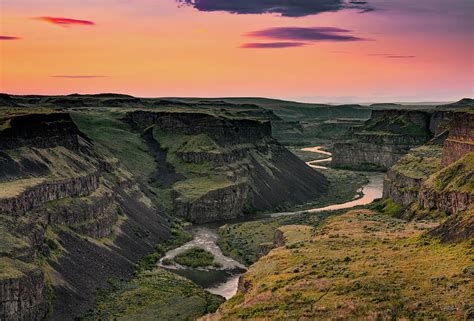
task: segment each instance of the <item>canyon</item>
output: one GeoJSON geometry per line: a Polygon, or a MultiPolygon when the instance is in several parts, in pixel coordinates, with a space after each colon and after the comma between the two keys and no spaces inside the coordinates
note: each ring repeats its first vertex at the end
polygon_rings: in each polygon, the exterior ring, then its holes
{"type": "MultiPolygon", "coordinates": [[[[417,317],[407,298],[419,297],[426,289],[414,280],[404,280],[414,288],[408,292],[391,278],[378,280],[388,291],[373,285],[367,275],[394,275],[394,271],[378,255],[401,271],[407,268],[397,258],[397,250],[412,259],[415,269],[427,270],[426,262],[435,263],[439,249],[452,259],[450,269],[441,267],[431,275],[451,276],[457,285],[438,298],[443,312],[438,315],[432,302],[422,300],[420,307],[426,317],[458,316],[466,312],[469,259],[466,243],[473,237],[474,123],[471,99],[448,105],[415,108],[398,105],[355,105],[333,106],[248,98],[198,99],[174,98],[152,99],[113,94],[54,96],[16,96],[0,95],[0,320],[133,319],[196,319],[208,313],[207,319],[273,317],[277,318],[365,316],[376,310],[379,316],[417,317]],[[174,270],[163,261],[209,238],[220,267],[204,272],[215,281],[203,280],[204,271],[174,270]],[[330,305],[352,299],[355,309],[330,305]],[[424,245],[426,261],[411,255],[424,245]],[[387,172],[369,174],[352,169],[387,172]],[[365,260],[370,266],[358,266],[365,260]],[[457,294],[459,302],[451,302],[457,294]]],[[[441,291],[443,280],[432,284],[431,291],[441,291]]]]}

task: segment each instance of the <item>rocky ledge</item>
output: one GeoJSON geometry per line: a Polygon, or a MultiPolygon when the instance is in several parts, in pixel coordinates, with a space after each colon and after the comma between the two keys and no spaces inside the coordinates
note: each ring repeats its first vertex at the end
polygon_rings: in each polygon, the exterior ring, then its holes
{"type": "Polygon", "coordinates": [[[178,215],[191,221],[200,223],[235,218],[257,210],[267,210],[282,206],[314,200],[326,190],[327,184],[325,177],[312,169],[272,138],[270,122],[248,119],[238,119],[199,113],[168,112],[135,111],[127,113],[125,120],[143,133],[150,149],[154,149],[160,157],[156,157],[158,167],[176,170],[180,176],[179,181],[172,185],[174,200],[174,210],[178,215]],[[152,137],[150,137],[150,128],[154,128],[152,137]],[[166,157],[160,156],[164,152],[166,157]]]}
{"type": "Polygon", "coordinates": [[[412,148],[421,145],[446,130],[451,114],[450,112],[439,111],[435,113],[424,111],[390,110],[374,110],[370,119],[361,127],[358,127],[351,130],[340,140],[334,143],[334,145],[332,165],[336,167],[345,167],[366,170],[387,170],[391,167],[412,148]]]}
{"type": "Polygon", "coordinates": [[[75,149],[78,149],[78,138],[81,134],[68,113],[58,112],[52,112],[50,113],[33,113],[21,115],[15,115],[2,120],[4,124],[0,124],[0,150],[5,149],[12,149],[24,146],[46,148],[60,145],[75,149]]]}
{"type": "Polygon", "coordinates": [[[427,144],[413,149],[406,155],[399,160],[395,165],[391,167],[384,179],[383,188],[383,198],[390,198],[395,202],[402,205],[407,206],[417,201],[419,192],[421,188],[423,181],[427,179],[430,175],[436,172],[440,167],[442,147],[437,144],[427,144]]]}
{"type": "Polygon", "coordinates": [[[19,215],[24,213],[49,201],[57,200],[62,198],[71,197],[85,196],[90,194],[98,188],[100,175],[98,171],[84,176],[56,181],[51,182],[49,181],[40,183],[34,186],[27,187],[17,196],[0,198],[0,214],[11,215],[19,215]]]}
{"type": "Polygon", "coordinates": [[[40,320],[44,318],[48,310],[47,289],[45,285],[44,274],[42,270],[38,268],[22,262],[13,260],[6,258],[0,258],[0,267],[3,269],[0,272],[0,320],[9,321],[17,321],[40,320]]]}
{"type": "Polygon", "coordinates": [[[460,112],[454,114],[449,132],[449,136],[444,143],[442,163],[443,167],[450,165],[461,158],[466,154],[470,152],[474,152],[474,113],[458,113],[460,112]]]}

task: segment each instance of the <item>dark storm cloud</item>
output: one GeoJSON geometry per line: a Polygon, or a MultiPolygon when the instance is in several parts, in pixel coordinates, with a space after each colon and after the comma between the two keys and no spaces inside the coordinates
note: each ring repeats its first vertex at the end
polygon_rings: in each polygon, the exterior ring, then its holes
{"type": "Polygon", "coordinates": [[[270,28],[252,32],[245,34],[245,36],[281,40],[304,41],[334,41],[338,42],[351,41],[357,41],[368,40],[357,37],[350,34],[350,30],[343,29],[332,27],[311,27],[307,28],[303,27],[278,27],[276,28],[270,28]]]}
{"type": "Polygon", "coordinates": [[[201,11],[224,11],[236,14],[259,14],[272,13],[287,17],[299,17],[318,14],[325,12],[333,12],[345,9],[357,9],[362,12],[371,11],[371,6],[365,1],[331,0],[243,0],[175,0],[179,3],[191,6],[201,11]]]}
{"type": "Polygon", "coordinates": [[[306,45],[305,43],[299,42],[272,42],[270,43],[246,43],[241,45],[240,48],[251,49],[269,49],[282,48],[301,47],[306,45]]]}

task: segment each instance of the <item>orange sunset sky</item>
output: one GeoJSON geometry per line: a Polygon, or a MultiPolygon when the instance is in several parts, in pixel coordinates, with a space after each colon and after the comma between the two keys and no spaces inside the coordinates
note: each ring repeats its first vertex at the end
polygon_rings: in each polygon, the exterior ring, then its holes
{"type": "Polygon", "coordinates": [[[371,1],[329,0],[240,0],[1,0],[0,51],[0,91],[15,94],[55,94],[116,92],[148,97],[171,96],[262,96],[316,102],[431,101],[448,101],[474,96],[474,0],[375,0],[371,1]]]}

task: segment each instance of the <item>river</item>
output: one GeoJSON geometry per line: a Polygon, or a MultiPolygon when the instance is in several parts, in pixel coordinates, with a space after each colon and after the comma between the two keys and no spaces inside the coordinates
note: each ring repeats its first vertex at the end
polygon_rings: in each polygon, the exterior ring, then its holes
{"type": "MultiPolygon", "coordinates": [[[[237,291],[238,282],[240,275],[246,271],[246,267],[232,258],[225,256],[217,244],[218,234],[217,235],[218,228],[226,223],[216,223],[191,227],[189,231],[193,234],[193,239],[189,242],[175,249],[168,251],[158,264],[161,267],[171,270],[175,273],[191,280],[205,289],[212,293],[220,295],[228,299],[232,297],[237,291]],[[163,259],[173,259],[176,255],[184,252],[192,247],[200,247],[212,253],[215,257],[215,261],[221,264],[222,268],[198,268],[196,269],[184,267],[177,264],[171,265],[163,265],[163,259]]],[[[278,217],[292,215],[307,212],[311,213],[349,208],[359,205],[365,205],[382,196],[383,179],[384,175],[379,173],[372,173],[368,175],[369,182],[359,190],[353,201],[300,211],[275,213],[265,216],[278,217]]],[[[318,153],[329,156],[327,158],[305,162],[310,166],[317,169],[324,170],[328,168],[320,165],[314,165],[315,163],[328,162],[332,159],[330,152],[323,150],[321,146],[316,146],[302,149],[304,151],[309,151],[318,153]]]]}

